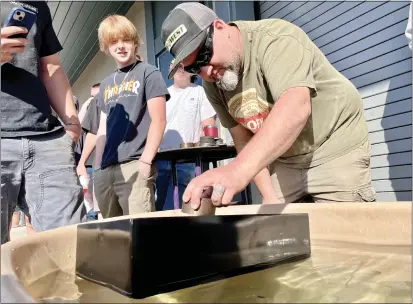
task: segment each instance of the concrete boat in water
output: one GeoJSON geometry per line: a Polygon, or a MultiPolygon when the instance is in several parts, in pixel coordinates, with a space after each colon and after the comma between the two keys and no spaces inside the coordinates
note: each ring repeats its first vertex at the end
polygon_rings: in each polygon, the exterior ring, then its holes
{"type": "MultiPolygon", "coordinates": [[[[1,302],[52,302],[89,303],[93,302],[130,303],[195,303],[240,302],[244,303],[265,302],[304,302],[321,303],[331,302],[398,303],[412,303],[411,236],[411,202],[394,202],[388,203],[292,204],[236,206],[216,209],[216,216],[236,214],[276,214],[307,213],[309,220],[311,247],[311,258],[283,264],[231,277],[222,276],[222,279],[211,282],[201,282],[197,285],[141,299],[128,298],[106,287],[89,282],[76,276],[77,225],[73,225],[15,240],[1,246],[1,302]]],[[[105,220],[101,222],[115,221],[121,219],[157,217],[192,216],[175,210],[128,216],[105,220]]],[[[184,255],[180,261],[172,259],[170,263],[177,263],[187,268],[184,255]]],[[[167,248],[164,259],[168,259],[168,251],[175,248],[167,248]]],[[[189,236],[182,235],[177,237],[184,238],[189,236]]]]}

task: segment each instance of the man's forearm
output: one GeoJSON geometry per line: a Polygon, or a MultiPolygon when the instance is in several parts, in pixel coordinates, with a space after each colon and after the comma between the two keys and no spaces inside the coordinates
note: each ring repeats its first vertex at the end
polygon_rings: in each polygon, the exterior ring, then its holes
{"type": "Polygon", "coordinates": [[[145,147],[143,152],[141,156],[142,161],[146,162],[151,163],[155,156],[158,151],[160,145],[162,141],[165,129],[166,124],[165,120],[152,120],[149,129],[145,147]]]}
{"type": "Polygon", "coordinates": [[[100,119],[98,131],[96,136],[95,165],[95,169],[97,169],[101,167],[101,163],[103,155],[106,142],[106,116],[107,115],[102,112],[101,113],[101,117],[100,119]]]}
{"type": "MultiPolygon", "coordinates": [[[[263,168],[253,179],[253,180],[265,201],[266,203],[270,202],[267,200],[275,200],[275,193],[272,184],[269,171],[267,168],[263,168]]],[[[238,155],[247,144],[249,142],[239,143],[234,142],[238,155]]]]}
{"type": "MultiPolygon", "coordinates": [[[[46,56],[46,59],[42,59],[42,64],[41,77],[47,91],[50,101],[52,107],[65,124],[75,124],[80,125],[75,106],[72,93],[69,82],[62,66],[57,62],[53,62],[58,59],[48,60],[46,56]]],[[[52,55],[51,58],[58,55],[52,55]]]]}
{"type": "Polygon", "coordinates": [[[239,154],[234,161],[251,179],[259,172],[283,154],[290,148],[305,126],[311,113],[311,106],[308,88],[299,88],[286,93],[276,102],[262,126],[249,142],[239,154]]]}
{"type": "Polygon", "coordinates": [[[106,134],[100,134],[98,133],[96,137],[96,141],[95,160],[95,169],[99,169],[101,167],[101,163],[104,151],[106,140],[106,134]]]}
{"type": "Polygon", "coordinates": [[[79,163],[80,164],[84,165],[89,158],[96,146],[97,135],[94,134],[90,132],[88,132],[86,136],[84,145],[79,163]]]}

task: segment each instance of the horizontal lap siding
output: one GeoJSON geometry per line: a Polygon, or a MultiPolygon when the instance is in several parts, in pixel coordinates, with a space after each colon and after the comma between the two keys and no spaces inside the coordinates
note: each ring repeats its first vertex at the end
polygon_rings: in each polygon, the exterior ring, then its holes
{"type": "Polygon", "coordinates": [[[412,200],[412,54],[408,46],[404,33],[407,23],[409,11],[409,2],[369,2],[345,1],[341,2],[329,1],[320,2],[312,1],[263,1],[257,6],[261,19],[270,18],[280,18],[295,24],[303,29],[326,56],[329,61],[358,88],[363,98],[372,147],[371,155],[372,179],[380,201],[412,200]]]}

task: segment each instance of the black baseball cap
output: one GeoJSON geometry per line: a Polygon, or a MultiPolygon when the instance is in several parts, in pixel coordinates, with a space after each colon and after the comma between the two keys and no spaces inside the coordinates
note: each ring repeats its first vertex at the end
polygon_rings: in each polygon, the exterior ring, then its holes
{"type": "Polygon", "coordinates": [[[214,11],[202,4],[195,2],[190,2],[177,5],[169,14],[163,23],[162,27],[161,36],[163,42],[167,50],[173,55],[174,59],[169,73],[167,78],[171,79],[177,70],[181,62],[198,48],[202,42],[206,39],[208,27],[218,18],[214,11]]]}

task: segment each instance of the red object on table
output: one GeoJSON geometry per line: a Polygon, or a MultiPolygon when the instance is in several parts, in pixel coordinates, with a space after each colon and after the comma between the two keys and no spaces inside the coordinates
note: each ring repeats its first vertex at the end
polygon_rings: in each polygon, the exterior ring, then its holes
{"type": "Polygon", "coordinates": [[[205,137],[206,136],[210,136],[214,138],[218,138],[218,128],[216,126],[212,125],[209,125],[205,126],[203,130],[204,130],[205,137]]]}

